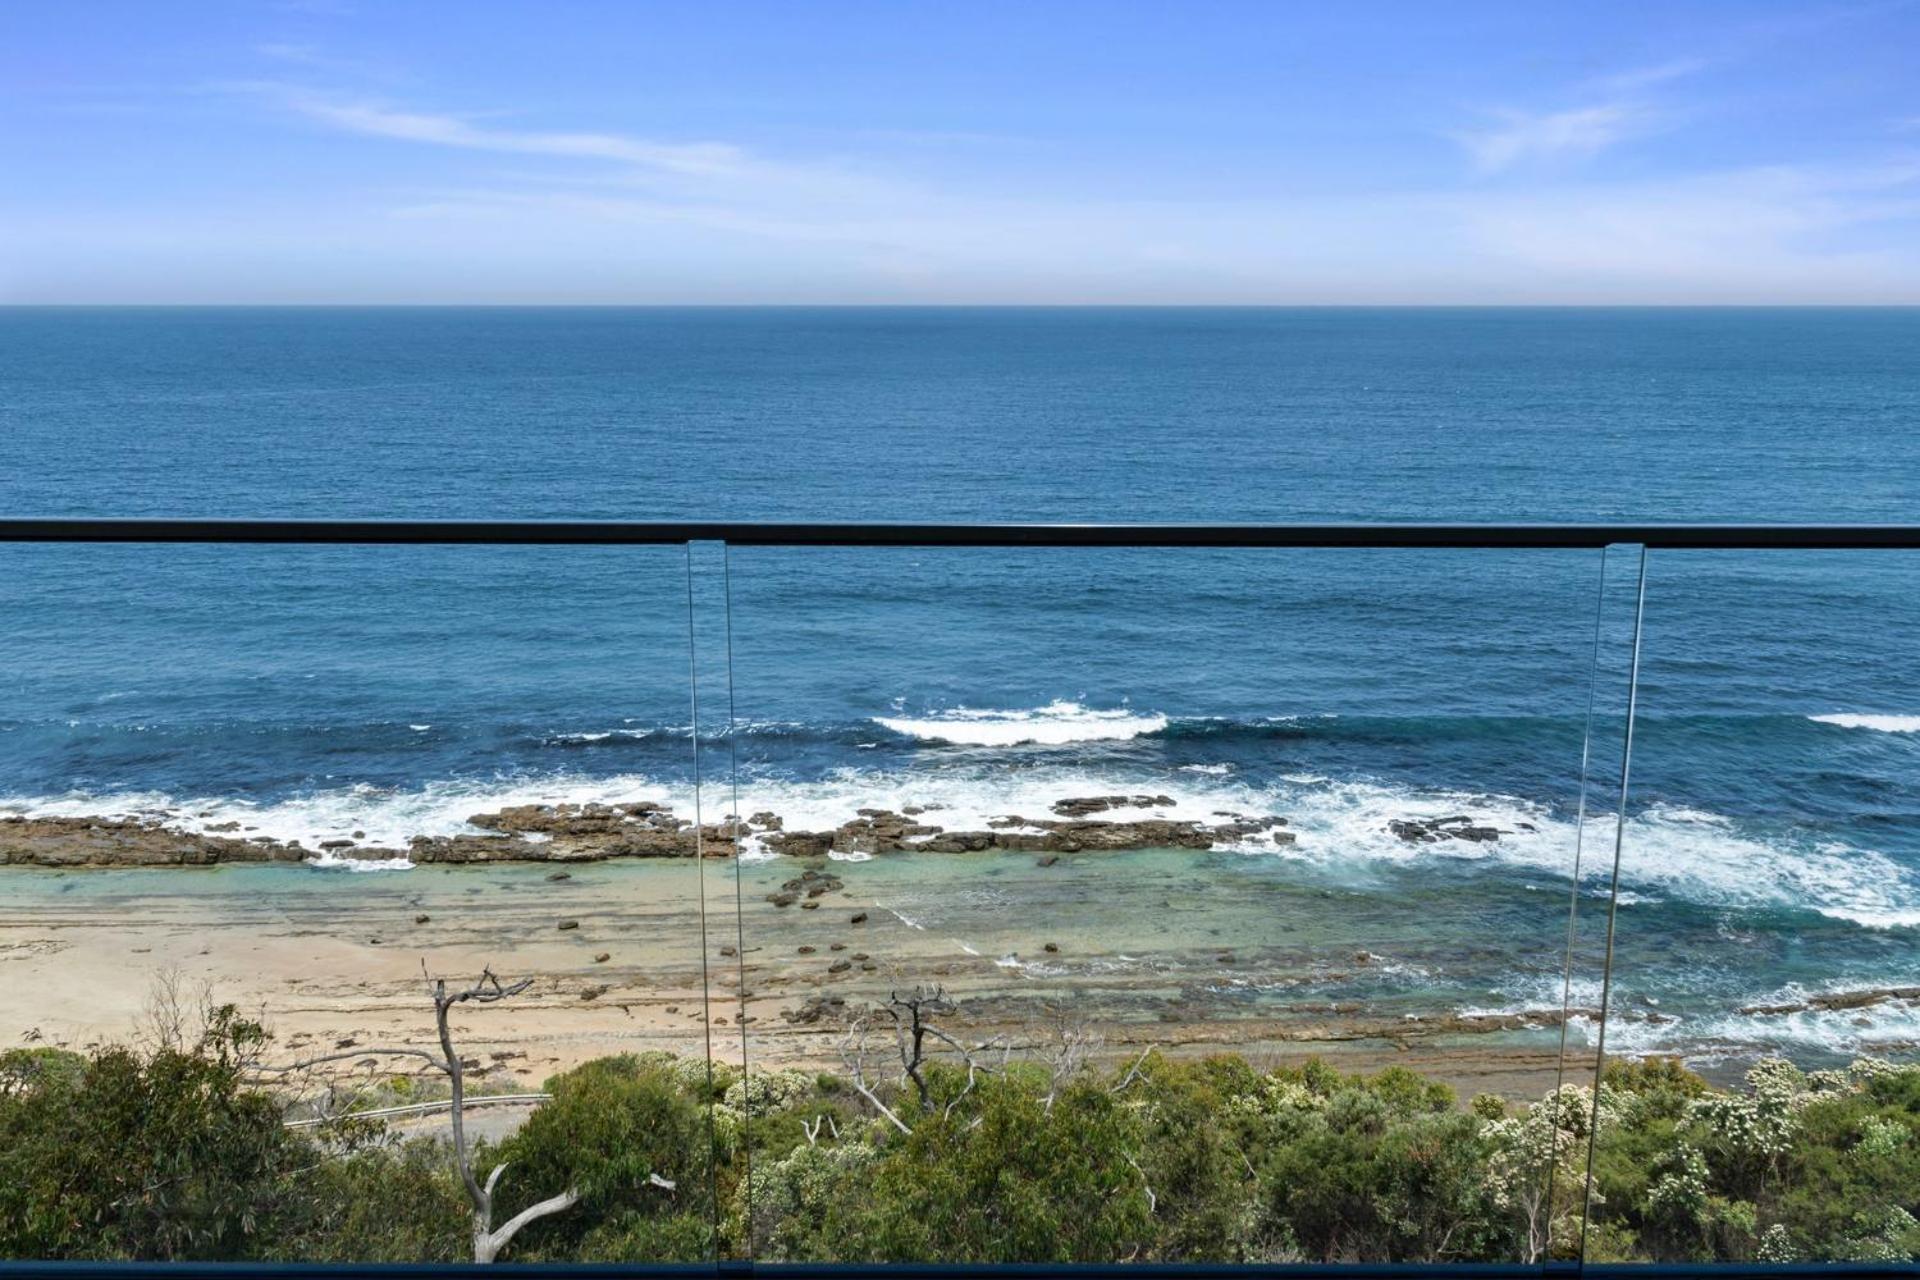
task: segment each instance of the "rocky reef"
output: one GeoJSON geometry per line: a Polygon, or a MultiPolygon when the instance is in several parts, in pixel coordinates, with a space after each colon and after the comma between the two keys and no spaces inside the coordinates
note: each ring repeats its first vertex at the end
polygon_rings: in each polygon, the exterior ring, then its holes
{"type": "Polygon", "coordinates": [[[297,862],[310,855],[308,850],[275,841],[186,832],[171,827],[155,817],[112,819],[81,817],[35,818],[0,819],[0,865],[32,865],[54,867],[123,866],[202,866],[228,863],[297,862]]]}
{"type": "MultiPolygon", "coordinates": [[[[831,830],[795,830],[772,811],[698,825],[656,802],[520,805],[468,817],[469,833],[413,837],[403,848],[365,842],[363,833],[322,840],[314,847],[241,832],[236,822],[189,830],[179,816],[159,813],[109,818],[0,816],[0,865],[149,867],[302,861],[323,852],[358,859],[406,859],[416,863],[584,862],[634,858],[733,857],[742,845],[804,859],[837,854],[964,853],[998,850],[1041,854],[1043,862],[1062,854],[1159,848],[1204,850],[1256,841],[1284,847],[1297,839],[1284,817],[1217,811],[1204,820],[1151,815],[1176,803],[1166,795],[1133,794],[1061,798],[1042,817],[1011,814],[990,818],[982,829],[947,827],[937,806],[905,806],[898,811],[867,807],[831,830]]],[[[1392,834],[1410,842],[1498,840],[1502,832],[1466,816],[1395,819],[1387,825],[1392,834]]]]}

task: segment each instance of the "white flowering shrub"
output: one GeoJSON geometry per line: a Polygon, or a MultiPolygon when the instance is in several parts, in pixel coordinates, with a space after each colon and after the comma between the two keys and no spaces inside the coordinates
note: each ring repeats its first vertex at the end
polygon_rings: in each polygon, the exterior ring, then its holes
{"type": "Polygon", "coordinates": [[[1846,1073],[1851,1082],[1858,1086],[1880,1077],[1897,1075],[1917,1069],[1910,1066],[1899,1066],[1883,1058],[1869,1056],[1858,1059],[1851,1064],[1846,1073]]]}
{"type": "Polygon", "coordinates": [[[1895,1205],[1876,1213],[1858,1215],[1855,1223],[1857,1232],[1846,1243],[1838,1256],[1849,1261],[1876,1262],[1910,1262],[1920,1250],[1920,1223],[1908,1209],[1895,1205]]]}
{"type": "Polygon", "coordinates": [[[838,1194],[843,1194],[847,1177],[861,1175],[878,1157],[877,1149],[863,1140],[829,1145],[802,1145],[755,1169],[752,1192],[753,1236],[758,1255],[771,1260],[817,1260],[816,1234],[838,1194]]]}
{"type": "MultiPolygon", "coordinates": [[[[1587,1139],[1596,1117],[1593,1092],[1584,1086],[1562,1085],[1518,1115],[1486,1120],[1482,1133],[1488,1145],[1487,1188],[1496,1206],[1516,1216],[1527,1243],[1529,1262],[1539,1259],[1551,1242],[1576,1236],[1586,1180],[1587,1139]]],[[[1602,1087],[1597,1115],[1602,1132],[1615,1122],[1619,1109],[1613,1090],[1602,1087]]]]}
{"type": "Polygon", "coordinates": [[[662,1071],[681,1089],[691,1096],[700,1097],[709,1096],[709,1090],[716,1093],[724,1091],[737,1076],[737,1071],[723,1062],[711,1062],[703,1056],[682,1056],[665,1050],[648,1050],[632,1055],[642,1069],[662,1071]]]}
{"type": "Polygon", "coordinates": [[[725,1106],[744,1113],[750,1117],[762,1117],[797,1105],[813,1095],[816,1088],[816,1077],[805,1072],[789,1069],[771,1071],[754,1071],[743,1079],[736,1080],[727,1087],[722,1100],[725,1106]]]}
{"type": "Polygon", "coordinates": [[[1870,1157],[1892,1156],[1901,1151],[1911,1140],[1911,1133],[1907,1127],[1895,1121],[1882,1117],[1872,1116],[1862,1122],[1860,1139],[1854,1148],[1857,1153],[1870,1157]]]}
{"type": "Polygon", "coordinates": [[[1761,1237],[1756,1250],[1756,1256],[1759,1261],[1769,1263],[1792,1263],[1800,1260],[1800,1254],[1792,1239],[1785,1223],[1775,1223],[1768,1227],[1761,1237]]]}
{"type": "Polygon", "coordinates": [[[1700,1219],[1707,1206],[1709,1170],[1704,1156],[1696,1147],[1683,1143],[1669,1157],[1666,1170],[1653,1179],[1648,1188],[1646,1201],[1648,1213],[1676,1221],[1694,1223],[1700,1219]]]}
{"type": "Polygon", "coordinates": [[[1773,1162],[1791,1149],[1801,1109],[1819,1095],[1807,1092],[1805,1076],[1785,1060],[1770,1057],[1755,1065],[1746,1075],[1748,1093],[1711,1095],[1692,1102],[1689,1117],[1705,1128],[1715,1149],[1735,1159],[1773,1162]]]}

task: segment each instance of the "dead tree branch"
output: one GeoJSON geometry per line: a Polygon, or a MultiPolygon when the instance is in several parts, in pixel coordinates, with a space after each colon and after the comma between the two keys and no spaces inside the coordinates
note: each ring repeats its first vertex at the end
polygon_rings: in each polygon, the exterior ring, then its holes
{"type": "Polygon", "coordinates": [[[913,1131],[897,1114],[882,1101],[867,1081],[864,1062],[869,1031],[863,1020],[855,1020],[840,1047],[843,1062],[847,1069],[849,1081],[860,1095],[903,1134],[911,1135],[913,1131]]]}
{"type": "MultiPolygon", "coordinates": [[[[572,1207],[581,1198],[573,1187],[530,1206],[500,1225],[494,1226],[495,1191],[508,1165],[497,1164],[481,1179],[476,1171],[465,1123],[466,1091],[465,1064],[455,1046],[450,1022],[453,1009],[463,1004],[492,1005],[520,994],[532,986],[532,977],[506,984],[487,968],[469,987],[450,990],[445,979],[428,974],[423,960],[422,970],[433,1007],[440,1054],[416,1048],[357,1048],[321,1055],[283,1066],[253,1065],[250,1069],[261,1074],[283,1077],[329,1063],[378,1057],[416,1058],[448,1077],[451,1094],[449,1112],[455,1164],[469,1204],[474,1262],[491,1264],[524,1226],[572,1207]]],[[[655,1174],[653,1185],[672,1186],[655,1174]]]]}

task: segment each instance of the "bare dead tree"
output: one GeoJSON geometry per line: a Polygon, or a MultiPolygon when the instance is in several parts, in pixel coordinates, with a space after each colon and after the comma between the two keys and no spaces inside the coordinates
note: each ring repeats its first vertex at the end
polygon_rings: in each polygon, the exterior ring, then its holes
{"type": "Polygon", "coordinates": [[[1035,1055],[1049,1070],[1049,1088],[1043,1100],[1043,1110],[1050,1112],[1064,1086],[1088,1066],[1093,1055],[1103,1043],[1103,1038],[1091,1029],[1087,1023],[1064,1010],[1056,1012],[1051,1040],[1035,1049],[1035,1055]]]}
{"type": "Polygon", "coordinates": [[[1126,1073],[1107,1090],[1111,1094],[1118,1094],[1123,1092],[1143,1077],[1142,1069],[1156,1047],[1149,1044],[1134,1060],[1126,1073]]]}
{"type": "MultiPolygon", "coordinates": [[[[440,1055],[422,1049],[357,1047],[306,1059],[286,1066],[256,1067],[258,1073],[287,1076],[334,1062],[380,1057],[415,1058],[447,1076],[451,1088],[450,1121],[455,1163],[470,1206],[474,1262],[491,1264],[521,1230],[534,1221],[571,1209],[581,1197],[573,1187],[530,1206],[500,1225],[494,1226],[495,1190],[508,1164],[496,1164],[482,1179],[476,1170],[465,1126],[466,1066],[454,1045],[450,1021],[452,1010],[463,1004],[492,1005],[520,994],[532,986],[532,977],[505,984],[488,968],[468,987],[450,990],[445,980],[428,975],[422,962],[434,1011],[440,1055]]],[[[654,1174],[652,1184],[670,1189],[674,1184],[654,1174]]]]}
{"type": "Polygon", "coordinates": [[[179,967],[168,965],[152,975],[147,998],[137,1025],[136,1035],[157,1050],[177,1050],[185,1047],[190,1016],[184,976],[179,967]]]}
{"type": "Polygon", "coordinates": [[[849,1081],[855,1089],[876,1111],[902,1133],[910,1135],[913,1129],[880,1098],[867,1077],[866,1066],[870,1029],[864,1018],[853,1021],[840,1047],[841,1057],[846,1068],[849,1081]]]}
{"type": "Polygon", "coordinates": [[[444,979],[432,979],[431,993],[435,1009],[436,1027],[444,1058],[439,1065],[448,1075],[451,1087],[451,1122],[456,1163],[472,1209],[472,1234],[475,1263],[491,1263],[521,1229],[532,1222],[569,1209],[581,1198],[573,1187],[530,1206],[496,1228],[493,1224],[495,1187],[508,1165],[504,1162],[493,1167],[483,1183],[476,1177],[466,1136],[464,1120],[464,1063],[452,1043],[449,1012],[457,1005],[470,1002],[483,1005],[497,1003],[525,991],[533,981],[528,977],[508,986],[487,968],[473,986],[450,992],[444,979]]]}
{"type": "MultiPolygon", "coordinates": [[[[925,1074],[930,1038],[948,1046],[967,1064],[967,1078],[964,1087],[943,1109],[943,1118],[950,1118],[962,1100],[976,1088],[980,1075],[1003,1068],[1011,1051],[998,1036],[970,1047],[936,1025],[931,1019],[956,1013],[959,1006],[947,997],[943,988],[916,987],[905,995],[895,990],[879,1009],[891,1022],[900,1068],[899,1080],[912,1083],[921,1113],[931,1113],[934,1104],[925,1074]],[[999,1066],[986,1066],[979,1055],[997,1047],[1003,1051],[999,1066]]],[[[912,1133],[912,1128],[881,1100],[867,1078],[865,1062],[870,1029],[865,1018],[856,1019],[840,1049],[853,1087],[884,1117],[903,1133],[912,1133]]]]}
{"type": "Polygon", "coordinates": [[[916,987],[904,996],[897,991],[891,992],[884,1009],[892,1020],[905,1076],[914,1084],[922,1112],[931,1110],[931,1100],[923,1071],[926,1058],[926,1038],[931,1033],[952,1044],[950,1038],[935,1032],[930,1019],[939,1016],[949,1016],[957,1012],[957,1005],[947,998],[942,987],[935,987],[930,993],[925,987],[916,987]]]}

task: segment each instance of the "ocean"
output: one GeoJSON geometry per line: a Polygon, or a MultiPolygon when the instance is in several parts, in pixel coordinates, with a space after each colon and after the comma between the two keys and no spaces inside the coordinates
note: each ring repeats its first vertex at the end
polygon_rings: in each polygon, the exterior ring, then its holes
{"type": "MultiPolygon", "coordinates": [[[[1255,903],[1313,901],[1366,922],[1341,938],[1391,937],[1393,990],[1457,1012],[1557,1007],[1570,892],[1588,949],[1608,902],[1637,553],[1600,552],[90,547],[9,545],[0,548],[0,806],[31,814],[158,813],[187,828],[234,821],[314,847],[357,830],[369,846],[464,830],[465,816],[511,803],[662,795],[692,809],[697,714],[704,812],[777,811],[792,829],[830,829],[865,807],[938,806],[956,831],[1072,796],[1143,792],[1167,815],[1281,814],[1298,839],[1113,858],[1111,883],[1197,869],[1223,887],[1218,919],[1256,931],[1255,903]],[[1499,826],[1499,841],[1408,843],[1389,822],[1459,813],[1499,826]]],[[[1005,521],[1920,521],[1920,311],[1909,309],[577,309],[0,309],[0,511],[8,515],[1005,521]]],[[[1740,1009],[1920,981],[1920,558],[1900,553],[1654,553],[1649,554],[1633,763],[1621,849],[1617,1006],[1649,1014],[1609,1030],[1612,1047],[1716,1056],[1779,1048],[1810,1060],[1920,1047],[1920,1014],[1908,1005],[1756,1015],[1740,1009]]],[[[1023,906],[961,891],[968,855],[891,854],[890,891],[957,936],[1023,906]]],[[[408,870],[345,850],[281,872],[334,895],[408,870]]],[[[1574,1002],[1595,999],[1598,973],[1582,965],[1574,1002]]]]}

